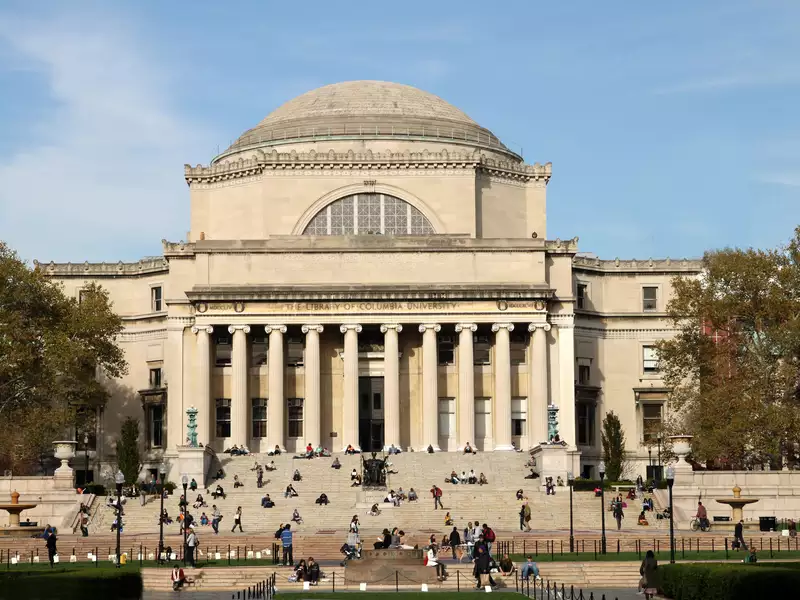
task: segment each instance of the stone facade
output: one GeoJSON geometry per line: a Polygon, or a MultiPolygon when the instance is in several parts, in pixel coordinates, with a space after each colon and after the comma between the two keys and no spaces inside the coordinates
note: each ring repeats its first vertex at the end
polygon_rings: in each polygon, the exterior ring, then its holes
{"type": "Polygon", "coordinates": [[[468,442],[486,451],[528,448],[547,440],[547,405],[559,407],[560,437],[581,460],[588,476],[599,455],[600,421],[609,409],[619,413],[642,472],[649,459],[643,440],[668,398],[647,345],[672,333],[663,316],[673,275],[697,275],[697,261],[604,261],[578,254],[577,240],[547,240],[546,191],[551,165],[527,165],[488,131],[439,98],[412,88],[381,82],[349,82],[312,91],[282,107],[206,166],[184,167],[191,200],[190,229],[186,242],[163,242],[163,256],[128,264],[38,264],[73,296],[93,280],[107,288],[126,326],[120,340],[131,370],[121,381],[108,382],[113,396],[101,419],[96,463],[107,464],[122,417],[131,415],[142,419],[149,468],[174,455],[186,439],[186,408],[198,408],[198,441],[219,450],[238,443],[260,452],[279,446],[294,451],[309,443],[340,451],[349,444],[366,450],[394,444],[403,448],[457,450],[468,442]]]}

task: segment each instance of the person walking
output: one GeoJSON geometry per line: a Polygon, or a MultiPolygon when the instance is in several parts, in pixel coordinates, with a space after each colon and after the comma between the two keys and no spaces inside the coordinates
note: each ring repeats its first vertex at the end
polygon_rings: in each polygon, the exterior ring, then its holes
{"type": "Polygon", "coordinates": [[[444,509],[441,498],[442,496],[442,490],[435,484],[430,491],[431,491],[434,501],[434,510],[440,508],[444,509]]]}
{"type": "Polygon", "coordinates": [[[621,501],[617,501],[614,505],[614,518],[616,519],[618,530],[621,530],[621,524],[624,517],[623,509],[621,501]]]}
{"type": "Polygon", "coordinates": [[[643,593],[646,599],[652,599],[657,592],[657,580],[656,582],[658,563],[652,550],[648,550],[644,559],[640,567],[640,572],[641,578],[639,584],[639,593],[643,593]]]}
{"type": "Polygon", "coordinates": [[[482,546],[476,545],[476,554],[474,570],[473,574],[476,578],[476,589],[480,589],[488,585],[493,588],[495,587],[495,583],[491,576],[491,559],[488,553],[484,551],[484,547],[482,546]]]}
{"type": "Polygon", "coordinates": [[[292,538],[291,525],[287,523],[280,535],[283,549],[283,559],[282,561],[284,566],[293,566],[293,542],[292,538]]]}
{"type": "Polygon", "coordinates": [[[212,528],[215,534],[219,534],[219,524],[222,518],[222,516],[219,510],[216,505],[213,505],[212,508],[213,509],[212,514],[212,520],[211,522],[212,528]]]}
{"type": "Polygon", "coordinates": [[[193,528],[190,528],[189,533],[186,539],[186,548],[187,562],[192,568],[196,568],[195,559],[195,552],[198,545],[198,539],[195,533],[193,528]]]}
{"type": "Polygon", "coordinates": [[[522,514],[523,512],[522,520],[525,528],[524,532],[529,532],[532,530],[530,524],[532,514],[530,506],[528,502],[529,501],[525,501],[522,506],[522,514]]]}
{"type": "Polygon", "coordinates": [[[740,549],[746,552],[749,551],[743,535],[743,521],[741,520],[735,525],[734,536],[734,542],[738,549],[740,549]]]}
{"type": "Polygon", "coordinates": [[[242,524],[241,526],[242,516],[242,506],[238,506],[234,518],[234,525],[231,531],[233,533],[238,525],[239,531],[243,533],[242,524]]]}
{"type": "Polygon", "coordinates": [[[454,526],[449,538],[453,560],[457,560],[457,549],[461,544],[461,540],[458,528],[454,526]]]}
{"type": "Polygon", "coordinates": [[[57,543],[56,533],[54,528],[50,530],[50,531],[46,539],[46,545],[48,552],[49,562],[52,569],[54,565],[54,559],[57,554],[56,541],[57,543]]]}

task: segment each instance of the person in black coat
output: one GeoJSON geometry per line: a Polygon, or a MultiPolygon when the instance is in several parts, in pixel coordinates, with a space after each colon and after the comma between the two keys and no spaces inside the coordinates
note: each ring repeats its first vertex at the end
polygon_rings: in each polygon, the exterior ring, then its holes
{"type": "Polygon", "coordinates": [[[734,542],[738,544],[740,549],[744,550],[745,552],[749,551],[743,535],[743,521],[740,520],[735,526],[734,535],[734,542]]]}
{"type": "Polygon", "coordinates": [[[48,551],[48,555],[51,568],[53,568],[54,564],[54,558],[57,553],[56,544],[56,534],[54,529],[50,531],[50,532],[46,540],[46,546],[48,551]]]}
{"type": "Polygon", "coordinates": [[[451,533],[449,537],[450,547],[451,545],[452,556],[454,560],[457,558],[456,553],[457,548],[461,543],[461,539],[457,527],[453,527],[453,531],[451,533]]]}
{"type": "Polygon", "coordinates": [[[493,588],[496,585],[491,576],[490,572],[492,560],[490,555],[486,551],[484,546],[475,545],[476,555],[474,573],[476,580],[476,588],[481,590],[481,575],[488,575],[489,583],[493,588]]]}

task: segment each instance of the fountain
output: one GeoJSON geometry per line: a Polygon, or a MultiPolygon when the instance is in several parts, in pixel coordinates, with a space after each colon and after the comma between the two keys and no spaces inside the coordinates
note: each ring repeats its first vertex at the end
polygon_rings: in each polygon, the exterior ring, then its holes
{"type": "Polygon", "coordinates": [[[731,506],[732,512],[732,522],[735,524],[743,520],[743,507],[746,505],[758,502],[758,498],[741,497],[741,489],[736,485],[733,489],[733,498],[715,498],[716,502],[731,506]]]}
{"type": "Polygon", "coordinates": [[[8,527],[1,530],[3,535],[20,536],[27,536],[37,532],[38,529],[20,526],[20,513],[25,510],[31,509],[37,506],[37,504],[20,504],[19,501],[20,494],[15,490],[11,495],[11,503],[0,503],[0,510],[6,510],[9,514],[9,523],[8,527]]]}

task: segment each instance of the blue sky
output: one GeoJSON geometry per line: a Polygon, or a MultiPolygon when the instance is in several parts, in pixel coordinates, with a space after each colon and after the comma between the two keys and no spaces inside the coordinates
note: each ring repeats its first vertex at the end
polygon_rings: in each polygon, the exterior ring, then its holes
{"type": "Polygon", "coordinates": [[[182,177],[184,163],[203,163],[282,103],[310,89],[342,80],[379,79],[411,84],[443,97],[492,131],[531,162],[553,161],[553,177],[548,188],[548,238],[580,236],[580,248],[607,258],[700,256],[706,248],[728,246],[776,246],[789,238],[800,217],[800,1],[563,2],[524,0],[493,3],[468,1],[340,2],[207,1],[61,2],[3,0],[0,13],[0,236],[28,259],[67,261],[132,260],[161,252],[160,239],[182,240],[188,227],[188,191],[182,177]]]}

